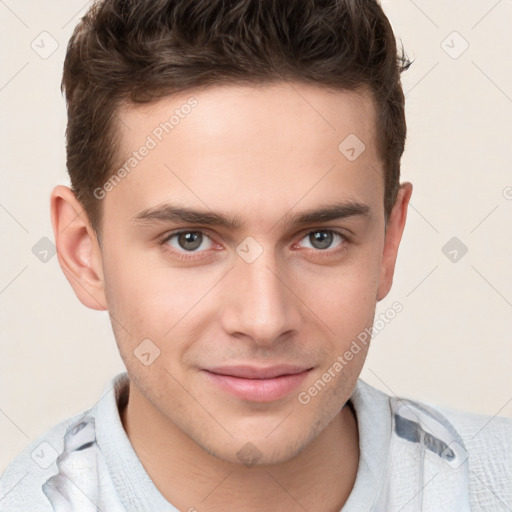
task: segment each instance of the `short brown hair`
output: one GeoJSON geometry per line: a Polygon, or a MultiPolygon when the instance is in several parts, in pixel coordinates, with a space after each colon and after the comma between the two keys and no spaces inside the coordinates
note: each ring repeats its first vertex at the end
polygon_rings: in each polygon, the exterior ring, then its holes
{"type": "Polygon", "coordinates": [[[101,202],[92,192],[104,184],[113,173],[119,145],[116,115],[122,104],[155,101],[170,94],[192,88],[233,82],[251,84],[287,80],[322,85],[333,89],[354,90],[365,87],[371,91],[377,108],[377,144],[385,169],[385,214],[387,219],[395,201],[400,179],[400,160],[404,150],[406,131],[404,96],[399,76],[410,64],[402,50],[399,56],[392,27],[377,0],[103,0],[95,2],[76,28],[68,45],[62,81],[68,107],[67,144],[67,165],[73,191],[84,208],[95,230],[99,232],[101,220],[101,202]]]}

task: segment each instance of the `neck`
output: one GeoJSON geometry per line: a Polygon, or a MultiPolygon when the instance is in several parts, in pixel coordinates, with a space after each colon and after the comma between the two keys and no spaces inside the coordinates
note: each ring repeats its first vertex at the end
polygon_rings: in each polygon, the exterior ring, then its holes
{"type": "Polygon", "coordinates": [[[206,452],[153,407],[131,383],[128,403],[121,413],[123,426],[138,457],[155,485],[163,496],[178,509],[192,512],[203,510],[211,512],[224,511],[233,507],[244,512],[267,510],[292,512],[299,511],[318,512],[322,511],[337,512],[343,507],[354,485],[359,459],[359,444],[357,422],[352,407],[347,404],[326,428],[298,455],[283,463],[266,466],[247,467],[222,460],[206,452]]]}

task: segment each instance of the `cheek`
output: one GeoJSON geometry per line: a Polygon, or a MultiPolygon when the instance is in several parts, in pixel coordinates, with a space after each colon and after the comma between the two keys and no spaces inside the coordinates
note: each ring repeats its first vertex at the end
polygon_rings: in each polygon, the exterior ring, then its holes
{"type": "Polygon", "coordinates": [[[186,302],[186,297],[183,293],[186,289],[186,279],[177,272],[173,272],[164,266],[160,260],[144,257],[144,252],[128,254],[123,254],[112,251],[104,260],[104,269],[108,304],[110,309],[123,317],[132,324],[139,326],[140,331],[151,326],[153,330],[157,325],[166,328],[159,323],[155,323],[156,319],[168,318],[168,323],[173,320],[167,316],[173,314],[177,306],[186,302]]]}
{"type": "Polygon", "coordinates": [[[195,338],[196,332],[210,320],[211,314],[213,293],[208,293],[219,279],[217,273],[212,271],[206,272],[192,268],[171,268],[160,258],[151,257],[145,258],[142,253],[135,257],[117,255],[112,252],[104,261],[104,269],[107,301],[114,331],[120,352],[128,368],[133,358],[133,352],[143,340],[149,339],[159,348],[162,357],[156,360],[160,364],[165,360],[167,364],[171,364],[168,355],[172,351],[172,360],[180,360],[195,338]]]}
{"type": "Polygon", "coordinates": [[[301,290],[300,296],[304,301],[337,335],[356,334],[372,323],[374,314],[378,290],[380,271],[380,245],[376,243],[352,251],[349,258],[337,266],[315,269],[303,267],[297,271],[295,281],[301,290]]]}
{"type": "Polygon", "coordinates": [[[145,340],[149,338],[161,351],[163,334],[170,329],[172,320],[169,316],[169,312],[173,310],[173,301],[177,294],[165,293],[165,281],[159,278],[159,273],[155,267],[147,264],[134,256],[115,249],[107,253],[104,259],[105,290],[112,325],[119,350],[127,368],[140,367],[140,362],[134,358],[134,350],[145,340]]]}

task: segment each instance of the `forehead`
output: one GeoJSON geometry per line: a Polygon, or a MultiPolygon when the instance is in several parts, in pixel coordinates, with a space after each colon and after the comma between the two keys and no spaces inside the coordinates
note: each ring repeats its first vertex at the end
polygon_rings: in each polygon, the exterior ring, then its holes
{"type": "MultiPolygon", "coordinates": [[[[277,82],[264,85],[242,85],[230,84],[218,85],[176,93],[149,104],[127,104],[119,110],[118,117],[121,121],[118,126],[125,149],[130,149],[135,146],[142,131],[159,141],[172,133],[175,138],[192,130],[207,143],[207,136],[214,136],[217,141],[227,138],[231,142],[238,138],[245,141],[247,137],[257,137],[260,144],[268,140],[273,140],[277,143],[291,140],[300,132],[302,139],[314,142],[327,137],[336,139],[355,132],[364,137],[373,136],[376,120],[372,94],[364,88],[356,91],[334,90],[317,85],[288,82],[277,82]],[[282,127],[288,128],[285,132],[280,131],[282,127]]],[[[363,141],[370,145],[372,140],[363,141]]]]}
{"type": "Polygon", "coordinates": [[[119,211],[124,206],[132,213],[169,201],[227,212],[232,208],[249,214],[256,206],[260,212],[289,210],[300,203],[304,208],[313,207],[323,198],[332,202],[344,199],[375,203],[383,199],[384,182],[375,137],[376,116],[372,96],[366,91],[334,91],[318,86],[284,82],[265,86],[220,85],[184,92],[166,97],[152,104],[126,107],[119,111],[120,149],[117,170],[124,166],[123,179],[106,195],[105,206],[116,204],[119,211]]]}

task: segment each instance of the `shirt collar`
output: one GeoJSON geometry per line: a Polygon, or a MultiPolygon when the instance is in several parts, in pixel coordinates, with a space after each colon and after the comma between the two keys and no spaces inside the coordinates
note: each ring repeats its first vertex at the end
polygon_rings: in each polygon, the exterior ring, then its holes
{"type": "MultiPolygon", "coordinates": [[[[156,510],[163,512],[178,512],[175,508],[167,501],[156,487],[137,456],[122,425],[119,411],[127,404],[129,389],[129,377],[125,371],[114,377],[105,388],[101,397],[91,411],[97,419],[96,424],[96,440],[104,456],[114,487],[127,511],[156,510]]],[[[383,481],[389,449],[391,433],[391,422],[389,400],[387,395],[359,379],[349,400],[356,414],[359,436],[360,458],[354,486],[342,512],[359,512],[363,510],[370,510],[377,497],[383,481]]]]}

